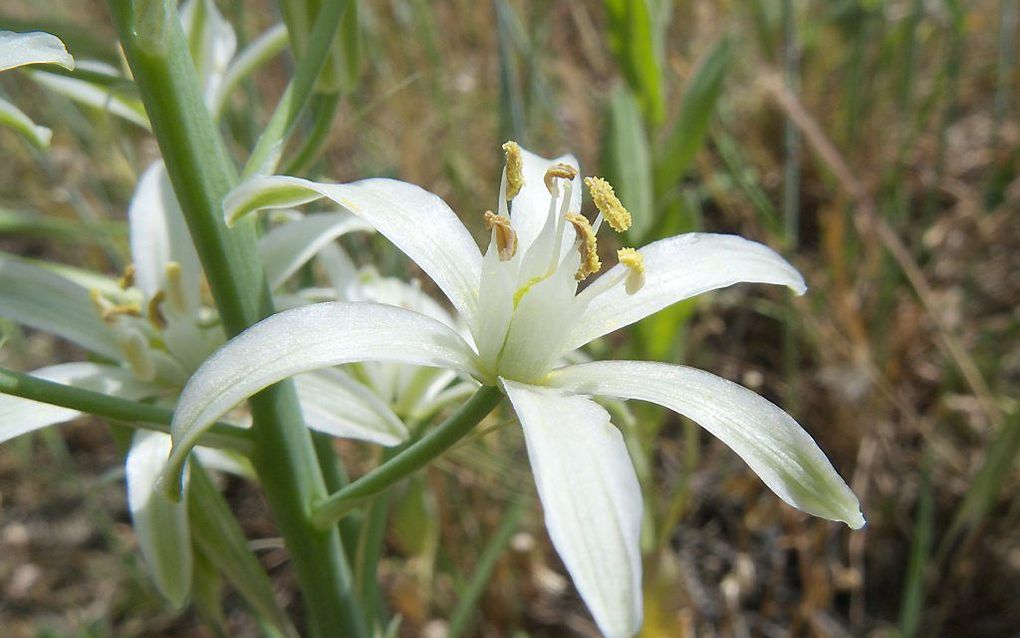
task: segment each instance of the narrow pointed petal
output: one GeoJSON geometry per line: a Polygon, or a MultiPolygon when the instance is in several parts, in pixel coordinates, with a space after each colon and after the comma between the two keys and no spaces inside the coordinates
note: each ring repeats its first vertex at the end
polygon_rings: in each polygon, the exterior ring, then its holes
{"type": "Polygon", "coordinates": [[[31,64],[55,64],[70,70],[74,69],[74,61],[61,40],[52,34],[41,32],[18,33],[9,31],[0,31],[0,71],[31,64]]]}
{"type": "Polygon", "coordinates": [[[792,417],[766,399],[739,385],[703,371],[688,367],[649,362],[625,361],[603,361],[570,366],[555,371],[546,379],[549,384],[582,393],[648,401],[661,405],[695,421],[734,450],[778,496],[791,505],[815,516],[843,522],[855,530],[865,524],[858,500],[808,433],[802,429],[792,417]]]}
{"type": "Polygon", "coordinates": [[[639,540],[642,515],[642,497],[636,475],[621,434],[610,422],[608,412],[589,399],[556,389],[543,388],[501,380],[523,427],[529,457],[551,540],[603,634],[611,638],[625,638],[637,632],[642,620],[641,566],[639,540]]]}
{"type": "Polygon", "coordinates": [[[101,320],[86,290],[74,283],[46,269],[16,259],[0,256],[0,316],[33,328],[62,337],[96,353],[112,359],[120,359],[120,350],[113,332],[101,320]]]}
{"type": "Polygon", "coordinates": [[[186,501],[173,502],[155,486],[167,460],[171,446],[170,437],[162,433],[138,430],[134,436],[125,464],[128,503],[139,547],[154,583],[175,608],[181,608],[191,591],[193,560],[186,501]]]}
{"type": "MultiPolygon", "coordinates": [[[[570,153],[553,159],[547,159],[522,148],[524,185],[512,202],[511,223],[518,236],[518,253],[526,253],[547,222],[550,200],[550,194],[544,182],[545,175],[549,168],[559,163],[567,164],[578,170],[578,176],[573,180],[569,212],[580,212],[582,191],[578,159],[570,153]]],[[[572,241],[573,234],[567,231],[566,236],[572,241]]]]}
{"type": "Polygon", "coordinates": [[[386,446],[396,445],[408,439],[407,428],[386,404],[377,397],[372,390],[335,367],[295,376],[295,383],[305,419],[310,428],[336,437],[357,439],[386,446]]]}
{"type": "Polygon", "coordinates": [[[251,212],[263,209],[292,207],[324,197],[364,220],[385,236],[420,267],[443,291],[460,313],[470,320],[476,312],[478,283],[481,269],[481,253],[470,234],[456,215],[439,197],[414,185],[392,179],[369,179],[347,184],[324,184],[287,176],[256,177],[236,188],[224,199],[224,210],[228,224],[251,212]]]}
{"type": "Polygon", "coordinates": [[[0,126],[9,128],[22,136],[37,148],[42,149],[48,147],[53,133],[49,128],[35,124],[24,112],[5,100],[0,99],[0,126]]]}
{"type": "MultiPolygon", "coordinates": [[[[33,69],[25,72],[36,82],[50,90],[86,106],[107,112],[148,130],[151,126],[140,100],[104,84],[33,69]]],[[[114,80],[128,81],[121,76],[116,68],[104,63],[91,60],[82,60],[77,66],[81,70],[107,75],[114,80]]]]}
{"type": "Polygon", "coordinates": [[[389,361],[453,369],[474,375],[474,352],[451,328],[423,315],[399,308],[379,304],[334,302],[298,307],[269,317],[237,336],[206,360],[182,391],[172,425],[174,448],[167,472],[167,489],[179,494],[179,476],[188,453],[199,437],[213,422],[242,401],[273,383],[304,372],[360,361],[389,361]]]}
{"type": "Polygon", "coordinates": [[[181,21],[188,38],[189,47],[206,99],[207,105],[212,106],[237,47],[237,39],[233,27],[222,15],[212,0],[191,0],[181,8],[181,21]]]}
{"type": "Polygon", "coordinates": [[[166,290],[167,284],[166,268],[170,262],[175,262],[181,266],[181,291],[189,308],[194,309],[199,305],[201,266],[184,217],[162,161],[156,161],[143,173],[129,206],[130,246],[135,269],[135,283],[149,299],[159,290],[166,290]]]}
{"type": "Polygon", "coordinates": [[[279,226],[260,239],[259,249],[271,290],[277,288],[321,250],[325,246],[347,233],[355,231],[372,231],[372,227],[362,220],[347,213],[326,213],[322,214],[311,214],[279,226]]]}
{"type": "Polygon", "coordinates": [[[645,283],[637,292],[629,295],[621,281],[626,273],[626,267],[618,264],[602,275],[578,295],[578,301],[588,306],[572,328],[568,343],[570,349],[579,347],[601,336],[635,322],[672,304],[705,292],[744,282],[786,285],[799,295],[807,289],[804,280],[797,270],[772,249],[737,236],[702,233],[689,233],[654,242],[640,249],[645,268],[645,283]]]}
{"type": "MultiPolygon", "coordinates": [[[[159,387],[137,380],[132,373],[120,367],[84,362],[77,362],[50,366],[32,371],[32,375],[46,380],[133,400],[154,396],[159,393],[159,387]]],[[[72,420],[82,414],[75,410],[0,393],[0,443],[29,432],[72,420]]]]}

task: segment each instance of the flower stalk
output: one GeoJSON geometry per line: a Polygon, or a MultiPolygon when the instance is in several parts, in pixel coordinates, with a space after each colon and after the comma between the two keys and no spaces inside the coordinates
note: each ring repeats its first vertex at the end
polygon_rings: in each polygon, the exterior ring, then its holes
{"type": "MultiPolygon", "coordinates": [[[[136,7],[145,16],[159,14],[157,4],[172,4],[155,0],[144,10],[128,0],[108,0],[126,57],[150,120],[176,194],[182,208],[228,335],[235,335],[273,312],[272,299],[258,260],[254,225],[245,222],[228,231],[222,219],[221,201],[236,180],[236,171],[202,97],[199,83],[180,24],[175,18],[160,24],[158,45],[145,41],[145,32],[138,29],[136,7]]],[[[307,518],[311,503],[326,495],[325,485],[308,430],[304,427],[294,387],[288,382],[270,387],[251,399],[254,448],[251,459],[292,558],[306,605],[310,635],[320,637],[342,635],[360,638],[368,634],[353,592],[350,571],[336,529],[316,529],[307,518]]]]}
{"type": "Polygon", "coordinates": [[[496,386],[481,386],[474,395],[443,423],[389,460],[324,500],[314,510],[312,520],[321,529],[328,528],[371,496],[377,494],[396,482],[423,467],[448,449],[467,434],[500,403],[504,395],[496,386]]]}
{"type": "MultiPolygon", "coordinates": [[[[131,427],[161,432],[169,434],[173,413],[171,409],[129,400],[47,380],[4,368],[0,368],[0,393],[46,403],[122,422],[131,427]]],[[[203,446],[234,450],[243,454],[251,454],[253,447],[250,432],[241,428],[223,423],[216,423],[202,440],[203,446]]]]}

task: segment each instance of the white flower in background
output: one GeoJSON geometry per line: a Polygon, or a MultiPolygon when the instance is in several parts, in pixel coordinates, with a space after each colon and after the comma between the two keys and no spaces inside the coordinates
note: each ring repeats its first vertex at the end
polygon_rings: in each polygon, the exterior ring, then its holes
{"type": "Polygon", "coordinates": [[[637,250],[620,250],[619,262],[578,293],[578,280],[599,271],[595,235],[604,221],[618,230],[629,226],[629,216],[603,179],[585,180],[600,211],[593,225],[580,215],[581,182],[573,156],[548,161],[510,144],[496,213],[485,213],[492,237],[484,257],[457,216],[440,198],[416,186],[390,179],[371,179],[349,184],[322,184],[286,176],[258,177],[236,189],[224,204],[228,222],[259,208],[290,207],[325,197],[372,225],[419,265],[444,292],[469,326],[470,340],[428,315],[375,303],[322,303],[291,309],[270,317],[233,339],[201,366],[182,392],[172,428],[174,445],[167,471],[176,478],[192,445],[210,424],[247,397],[283,378],[328,366],[361,361],[389,361],[450,369],[503,388],[520,420],[551,539],[601,630],[608,636],[629,636],[640,627],[642,607],[639,535],[643,507],[638,482],[621,435],[591,395],[652,401],[695,420],[735,450],[779,497],[801,510],[857,528],[864,524],[857,499],[809,435],[785,412],[747,389],[702,371],[682,366],[636,361],[609,361],[560,366],[565,355],[595,339],[696,294],[742,282],[782,284],[801,294],[806,288],[798,272],[770,248],[735,236],[693,233],[660,240],[637,250]]]}
{"type": "MultiPolygon", "coordinates": [[[[70,70],[74,68],[74,61],[59,38],[48,33],[40,32],[17,33],[9,31],[0,31],[0,72],[13,68],[30,65],[45,64],[54,64],[70,70]]],[[[23,136],[38,148],[48,147],[53,132],[45,127],[37,125],[22,111],[6,100],[0,99],[0,124],[11,128],[23,136]]]]}
{"type": "MultiPolygon", "coordinates": [[[[0,255],[0,316],[64,338],[95,354],[98,362],[84,361],[54,365],[31,372],[37,377],[131,400],[150,400],[171,407],[186,379],[226,340],[204,288],[201,267],[162,163],[156,162],[142,175],[128,210],[132,262],[121,281],[85,271],[44,266],[0,255]]],[[[169,452],[171,438],[161,433],[137,432],[126,462],[129,499],[140,547],[160,589],[175,605],[184,602],[190,587],[191,552],[185,504],[168,500],[153,488],[169,452]]],[[[358,439],[384,445],[395,445],[408,438],[407,428],[371,388],[339,370],[321,370],[296,378],[298,395],[310,427],[334,436],[358,439]]],[[[270,281],[279,286],[315,254],[309,250],[351,231],[370,229],[364,222],[344,212],[301,216],[271,230],[260,241],[260,254],[270,281]]],[[[0,394],[0,442],[81,416],[78,411],[0,394]]],[[[245,473],[245,461],[221,451],[202,448],[202,462],[211,467],[245,473]]]]}

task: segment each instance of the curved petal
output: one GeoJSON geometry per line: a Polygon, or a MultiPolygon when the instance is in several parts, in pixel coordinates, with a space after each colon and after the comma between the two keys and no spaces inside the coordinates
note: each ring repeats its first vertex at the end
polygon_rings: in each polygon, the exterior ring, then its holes
{"type": "Polygon", "coordinates": [[[271,290],[278,287],[325,246],[344,234],[354,231],[372,231],[372,227],[362,220],[347,213],[325,213],[308,215],[275,228],[260,239],[259,249],[271,290]]]}
{"type": "Polygon", "coordinates": [[[18,33],[10,31],[0,31],[0,71],[31,64],[55,64],[70,70],[74,70],[74,61],[61,40],[52,34],[41,32],[18,33]]]}
{"type": "MultiPolygon", "coordinates": [[[[47,380],[133,400],[154,396],[160,391],[156,386],[137,380],[132,373],[122,368],[86,362],[77,362],[50,366],[33,371],[31,375],[47,380]]],[[[0,394],[0,444],[26,433],[75,419],[83,413],[72,409],[4,394],[0,394]]]]}
{"type": "Polygon", "coordinates": [[[269,317],[237,336],[212,355],[192,377],[181,393],[172,425],[174,445],[167,471],[167,488],[176,494],[180,489],[179,476],[188,453],[199,437],[213,422],[242,401],[266,387],[296,374],[356,361],[390,361],[454,369],[474,375],[474,354],[467,345],[451,328],[423,315],[399,308],[379,304],[332,302],[299,307],[269,317]]]}
{"type": "Polygon", "coordinates": [[[705,292],[742,282],[786,285],[799,295],[807,288],[799,272],[777,253],[764,245],[732,235],[689,233],[657,241],[639,249],[644,258],[645,284],[633,294],[628,294],[622,281],[626,275],[626,267],[619,263],[602,275],[578,295],[578,301],[588,307],[572,327],[568,342],[569,350],[579,347],[598,337],[635,322],[672,304],[705,292]]]}
{"type": "Polygon", "coordinates": [[[248,213],[261,209],[292,207],[325,197],[367,222],[385,236],[420,267],[443,291],[460,313],[470,320],[475,314],[482,256],[470,234],[456,215],[439,197],[415,185],[391,179],[369,179],[347,184],[324,184],[287,176],[256,177],[237,187],[224,199],[224,211],[229,225],[248,213]]]}
{"type": "Polygon", "coordinates": [[[296,388],[306,422],[310,428],[336,437],[358,439],[386,446],[396,445],[406,440],[409,435],[407,428],[386,404],[374,394],[372,390],[335,367],[295,376],[296,388]]]}
{"type": "Polygon", "coordinates": [[[18,260],[0,256],[0,316],[36,329],[56,335],[78,344],[87,349],[111,359],[120,359],[121,353],[114,333],[100,318],[86,290],[80,286],[46,269],[18,260]]]}
{"type": "Polygon", "coordinates": [[[186,600],[191,589],[193,560],[186,501],[174,502],[155,487],[171,448],[170,437],[160,432],[136,431],[125,463],[128,503],[139,547],[154,583],[175,608],[180,608],[186,600]]]}
{"type": "Polygon", "coordinates": [[[167,266],[170,262],[177,262],[181,268],[181,291],[189,308],[194,310],[199,304],[201,266],[184,217],[162,161],[156,161],[147,168],[140,179],[129,206],[130,247],[135,270],[136,285],[150,298],[160,289],[166,290],[167,266]]]}
{"type": "Polygon", "coordinates": [[[237,47],[237,39],[233,27],[222,15],[212,0],[189,0],[180,10],[181,21],[187,36],[190,51],[202,85],[207,105],[212,105],[237,47]]]}
{"type": "MultiPolygon", "coordinates": [[[[552,159],[547,159],[522,148],[522,169],[524,184],[511,204],[511,223],[518,236],[518,253],[525,253],[541,232],[549,217],[550,194],[544,183],[545,173],[555,164],[564,163],[578,169],[578,176],[572,181],[571,198],[568,210],[572,212],[580,212],[582,191],[578,159],[572,153],[552,159]]],[[[565,244],[573,244],[573,235],[568,231],[564,240],[565,244]]]]}
{"type": "Polygon", "coordinates": [[[24,112],[5,100],[0,99],[0,125],[11,129],[21,135],[37,148],[42,149],[48,147],[52,136],[52,131],[48,128],[34,123],[24,112]]]}
{"type": "Polygon", "coordinates": [[[636,475],[621,434],[610,422],[608,412],[590,399],[559,390],[501,380],[523,427],[529,457],[551,540],[603,634],[611,638],[632,636],[640,627],[642,616],[640,537],[642,498],[636,475]]]}
{"type": "Polygon", "coordinates": [[[661,363],[630,361],[604,361],[571,366],[555,370],[548,378],[549,384],[582,393],[648,401],[664,406],[695,421],[734,450],[778,496],[791,505],[816,516],[844,522],[855,530],[865,524],[858,500],[808,433],[801,428],[792,417],[767,400],[742,386],[697,369],[661,363]]]}

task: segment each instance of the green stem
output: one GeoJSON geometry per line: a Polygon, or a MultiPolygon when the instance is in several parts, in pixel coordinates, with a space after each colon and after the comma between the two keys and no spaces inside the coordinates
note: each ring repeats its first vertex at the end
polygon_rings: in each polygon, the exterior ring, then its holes
{"type": "MultiPolygon", "coordinates": [[[[228,336],[234,336],[273,312],[272,298],[259,262],[254,226],[246,220],[228,231],[223,219],[222,199],[236,182],[236,173],[222,139],[204,103],[198,79],[176,11],[176,3],[169,0],[136,3],[129,0],[108,0],[126,57],[143,100],[176,195],[181,206],[228,336]]],[[[267,388],[250,400],[254,449],[251,459],[266,494],[267,501],[286,544],[304,598],[309,635],[318,638],[340,635],[362,638],[368,636],[352,586],[350,571],[336,529],[317,529],[308,518],[311,504],[322,499],[327,492],[309,432],[304,423],[293,383],[283,382],[267,388]]]]}
{"type": "MultiPolygon", "coordinates": [[[[270,119],[270,123],[258,141],[242,173],[243,179],[254,175],[274,172],[286,141],[307,104],[315,88],[315,83],[326,62],[341,21],[352,0],[328,0],[318,12],[307,49],[302,52],[293,77],[270,119]]],[[[295,33],[291,32],[292,46],[297,40],[295,33]]]]}
{"type": "Polygon", "coordinates": [[[449,622],[449,626],[446,634],[446,638],[457,638],[467,630],[477,610],[477,604],[485,588],[498,561],[516,530],[526,509],[527,499],[517,498],[506,513],[496,533],[483,550],[470,580],[461,595],[456,608],[449,622]]]}
{"type": "Polygon", "coordinates": [[[468,433],[499,404],[503,396],[499,389],[493,386],[481,386],[472,397],[444,422],[419,440],[410,445],[394,457],[318,504],[312,515],[313,522],[321,528],[327,528],[371,496],[380,492],[402,478],[419,469],[444,452],[468,433]]]}
{"type": "MultiPolygon", "coordinates": [[[[43,379],[0,367],[0,393],[54,405],[122,422],[128,427],[163,432],[169,434],[173,411],[167,408],[141,403],[43,379]]],[[[224,423],[216,423],[202,439],[200,445],[234,450],[246,455],[251,453],[253,448],[250,431],[224,423]]]]}
{"type": "Polygon", "coordinates": [[[339,103],[341,95],[337,93],[316,94],[312,99],[313,123],[302,145],[288,163],[284,166],[283,173],[289,175],[297,175],[308,169],[318,158],[329,139],[329,134],[339,103]]]}

